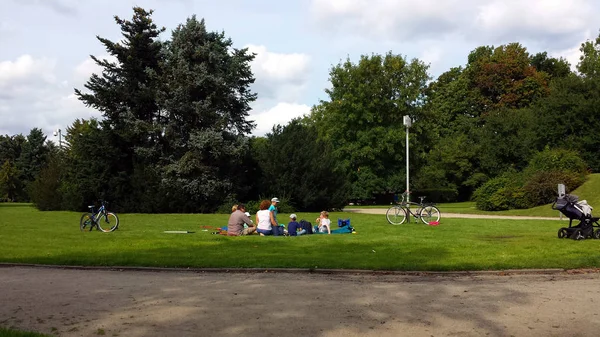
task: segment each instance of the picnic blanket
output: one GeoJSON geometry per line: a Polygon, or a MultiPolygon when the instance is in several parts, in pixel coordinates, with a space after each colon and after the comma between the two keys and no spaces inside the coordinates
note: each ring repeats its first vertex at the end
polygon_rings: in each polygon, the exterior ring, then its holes
{"type": "MultiPolygon", "coordinates": [[[[331,230],[331,234],[344,234],[355,233],[355,229],[351,226],[350,221],[350,219],[338,219],[338,225],[339,229],[331,230]]],[[[319,232],[318,230],[318,226],[316,226],[315,225],[314,234],[329,234],[326,232],[319,232]]]]}

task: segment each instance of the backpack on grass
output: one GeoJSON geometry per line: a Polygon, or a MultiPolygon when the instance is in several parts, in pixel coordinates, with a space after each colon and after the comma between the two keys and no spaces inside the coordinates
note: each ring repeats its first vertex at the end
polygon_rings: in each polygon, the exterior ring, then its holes
{"type": "Polygon", "coordinates": [[[301,220],[300,220],[299,224],[301,228],[301,229],[306,230],[306,234],[313,234],[313,228],[311,223],[303,219],[301,220]]]}
{"type": "Polygon", "coordinates": [[[349,218],[344,220],[338,218],[338,227],[344,227],[346,226],[351,227],[350,224],[350,220],[349,218]]]}

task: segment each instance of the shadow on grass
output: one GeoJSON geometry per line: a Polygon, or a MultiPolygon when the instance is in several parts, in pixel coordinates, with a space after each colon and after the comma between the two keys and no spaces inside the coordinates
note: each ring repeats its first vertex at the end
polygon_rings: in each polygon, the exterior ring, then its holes
{"type": "Polygon", "coordinates": [[[25,257],[3,258],[3,262],[59,265],[104,266],[186,267],[201,268],[288,268],[333,269],[400,270],[444,270],[443,264],[438,263],[449,256],[448,249],[440,247],[425,247],[417,245],[400,245],[393,242],[375,242],[349,241],[345,239],[321,238],[301,238],[301,245],[294,241],[300,238],[229,238],[223,237],[208,241],[186,241],[180,245],[175,245],[170,241],[156,241],[157,247],[151,248],[130,247],[117,241],[112,249],[103,246],[103,242],[94,241],[79,250],[57,251],[50,253],[40,250],[25,257]]]}
{"type": "Polygon", "coordinates": [[[0,301],[7,304],[0,309],[0,316],[10,318],[2,324],[17,327],[29,327],[41,332],[48,332],[52,329],[62,336],[74,331],[82,335],[92,335],[101,329],[108,335],[137,336],[211,335],[228,336],[275,336],[284,335],[307,336],[332,335],[433,335],[442,331],[447,335],[506,335],[506,328],[499,318],[503,308],[527,305],[530,301],[529,295],[514,289],[509,282],[492,283],[478,282],[468,278],[449,279],[384,276],[320,275],[257,273],[253,274],[89,271],[28,268],[6,268],[0,276],[0,286],[11,291],[0,293],[0,301]]]}

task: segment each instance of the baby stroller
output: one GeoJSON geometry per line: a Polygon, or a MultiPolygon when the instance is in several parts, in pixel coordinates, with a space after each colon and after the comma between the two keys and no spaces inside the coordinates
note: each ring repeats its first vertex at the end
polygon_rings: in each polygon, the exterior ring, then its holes
{"type": "Polygon", "coordinates": [[[564,238],[568,237],[575,240],[580,240],[588,238],[600,239],[600,224],[598,222],[599,218],[594,218],[591,214],[592,208],[585,200],[581,201],[578,201],[578,196],[574,195],[566,194],[563,196],[558,198],[552,205],[552,209],[557,210],[569,218],[569,227],[560,228],[558,232],[558,238],[564,238]],[[572,226],[573,220],[578,220],[579,222],[576,226],[572,226]],[[595,227],[599,229],[594,230],[595,227]]]}

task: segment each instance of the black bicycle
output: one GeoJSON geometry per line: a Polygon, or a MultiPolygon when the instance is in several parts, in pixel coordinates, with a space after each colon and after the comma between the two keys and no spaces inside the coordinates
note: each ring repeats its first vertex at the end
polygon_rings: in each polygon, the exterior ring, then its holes
{"type": "Polygon", "coordinates": [[[89,211],[91,212],[82,214],[80,221],[80,230],[83,231],[89,228],[89,231],[92,231],[94,227],[103,232],[111,232],[117,229],[119,224],[119,220],[117,215],[115,213],[107,211],[106,206],[107,203],[105,201],[101,201],[101,205],[97,212],[94,211],[95,207],[94,205],[88,206],[89,211]]]}
{"type": "Polygon", "coordinates": [[[389,208],[386,213],[386,217],[389,223],[393,225],[402,225],[410,215],[414,217],[417,223],[419,218],[424,224],[431,224],[439,222],[441,214],[438,208],[432,203],[423,203],[424,196],[419,197],[420,199],[420,203],[408,202],[405,201],[405,192],[402,196],[402,200],[398,202],[398,205],[395,205],[389,208]],[[412,205],[417,206],[417,210],[414,214],[409,207],[412,205]]]}

